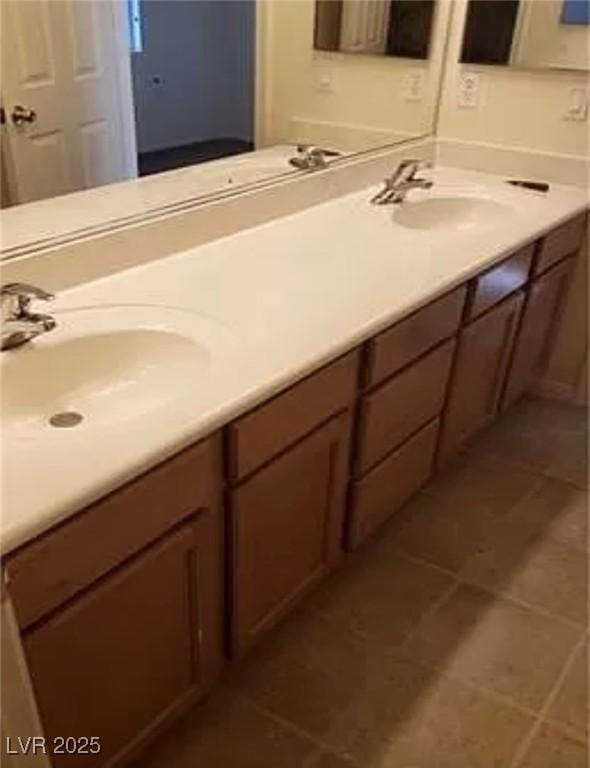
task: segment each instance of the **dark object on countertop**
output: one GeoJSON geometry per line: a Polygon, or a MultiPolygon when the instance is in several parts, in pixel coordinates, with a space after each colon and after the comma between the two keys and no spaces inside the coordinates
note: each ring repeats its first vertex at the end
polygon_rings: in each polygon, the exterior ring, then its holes
{"type": "Polygon", "coordinates": [[[507,184],[508,183],[514,186],[536,191],[543,192],[548,192],[550,188],[550,184],[543,182],[538,182],[523,180],[508,180],[507,184]]]}

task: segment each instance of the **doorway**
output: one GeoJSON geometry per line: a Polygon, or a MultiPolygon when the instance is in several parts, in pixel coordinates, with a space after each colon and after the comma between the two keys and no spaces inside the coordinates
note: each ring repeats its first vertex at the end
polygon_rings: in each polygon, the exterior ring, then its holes
{"type": "Polygon", "coordinates": [[[131,66],[139,176],[146,175],[249,151],[254,148],[255,36],[255,0],[129,0],[131,66]]]}

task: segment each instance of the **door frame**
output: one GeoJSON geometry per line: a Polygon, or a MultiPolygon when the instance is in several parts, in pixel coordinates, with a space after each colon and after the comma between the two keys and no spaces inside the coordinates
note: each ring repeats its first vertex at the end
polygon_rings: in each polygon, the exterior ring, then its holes
{"type": "Polygon", "coordinates": [[[272,12],[273,0],[255,0],[255,54],[254,119],[254,149],[258,150],[264,147],[269,133],[270,116],[269,103],[272,87],[271,47],[273,23],[272,12]]]}
{"type": "Polygon", "coordinates": [[[126,5],[126,0],[111,0],[111,25],[117,53],[115,64],[118,85],[117,92],[117,101],[119,105],[119,119],[123,141],[123,149],[126,166],[133,172],[132,178],[138,178],[138,162],[136,128],[134,96],[131,67],[131,58],[132,54],[129,47],[129,20],[126,5]],[[130,117],[126,108],[127,103],[131,105],[130,117]]]}

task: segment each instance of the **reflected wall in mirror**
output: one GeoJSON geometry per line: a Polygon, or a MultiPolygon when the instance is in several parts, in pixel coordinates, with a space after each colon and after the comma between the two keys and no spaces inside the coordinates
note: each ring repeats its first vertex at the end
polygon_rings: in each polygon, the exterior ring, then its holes
{"type": "Polygon", "coordinates": [[[265,104],[261,134],[267,144],[299,141],[334,148],[345,153],[362,151],[426,135],[433,131],[447,25],[451,4],[445,0],[424,3],[420,0],[386,2],[379,0],[282,0],[268,4],[269,41],[266,50],[265,70],[271,74],[265,81],[265,104]],[[366,55],[372,39],[381,39],[380,47],[386,46],[385,38],[392,39],[391,49],[405,47],[401,44],[402,30],[407,30],[408,41],[405,51],[416,48],[416,29],[428,26],[430,31],[421,38],[428,41],[428,58],[411,58],[395,55],[366,55]],[[342,34],[349,11],[356,21],[355,31],[351,30],[349,40],[364,38],[364,53],[342,51],[342,34]],[[420,24],[410,23],[409,4],[415,4],[420,24]],[[406,18],[406,23],[393,27],[391,20],[406,18]]]}
{"type": "Polygon", "coordinates": [[[337,51],[422,59],[428,59],[434,11],[434,0],[316,0],[314,39],[314,47],[319,50],[337,51]]]}
{"type": "Polygon", "coordinates": [[[590,3],[586,0],[469,0],[464,33],[461,59],[462,63],[507,65],[528,68],[551,68],[577,70],[590,70],[590,3]]]}
{"type": "Polygon", "coordinates": [[[98,226],[287,174],[299,174],[308,170],[303,144],[325,148],[327,165],[344,156],[432,133],[450,4],[441,0],[332,0],[317,3],[318,24],[323,13],[340,7],[339,41],[351,50],[362,26],[367,41],[378,19],[384,56],[360,55],[314,49],[322,34],[316,23],[316,0],[2,0],[0,35],[3,113],[1,159],[3,167],[0,203],[6,209],[1,216],[6,242],[22,246],[30,220],[15,214],[16,204],[58,197],[78,190],[93,190],[76,199],[76,216],[69,199],[60,206],[32,209],[46,212],[37,241],[89,226],[98,226]]]}

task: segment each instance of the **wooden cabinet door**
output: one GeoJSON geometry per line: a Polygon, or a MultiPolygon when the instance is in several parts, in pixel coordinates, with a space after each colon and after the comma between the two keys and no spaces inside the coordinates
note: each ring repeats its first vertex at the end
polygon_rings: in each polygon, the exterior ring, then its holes
{"type": "Polygon", "coordinates": [[[452,376],[448,400],[444,413],[438,457],[439,464],[493,418],[497,410],[513,345],[514,338],[524,298],[520,291],[504,301],[465,327],[460,333],[455,366],[452,376]]]}
{"type": "Polygon", "coordinates": [[[527,297],[502,400],[501,409],[506,408],[518,399],[532,383],[545,358],[552,336],[551,332],[567,290],[573,259],[571,258],[562,262],[532,282],[527,297]]]}
{"type": "Polygon", "coordinates": [[[345,493],[349,456],[350,415],[346,412],[329,422],[260,470],[231,492],[232,584],[232,648],[234,655],[240,655],[263,632],[279,619],[295,601],[337,563],[342,551],[345,493]]]}
{"type": "Polygon", "coordinates": [[[208,686],[218,671],[221,657],[221,563],[219,552],[221,544],[216,522],[206,512],[171,532],[24,634],[23,643],[46,737],[51,740],[59,736],[100,737],[101,754],[54,755],[52,759],[55,766],[103,767],[117,764],[163,720],[191,702],[195,695],[208,686]]]}

